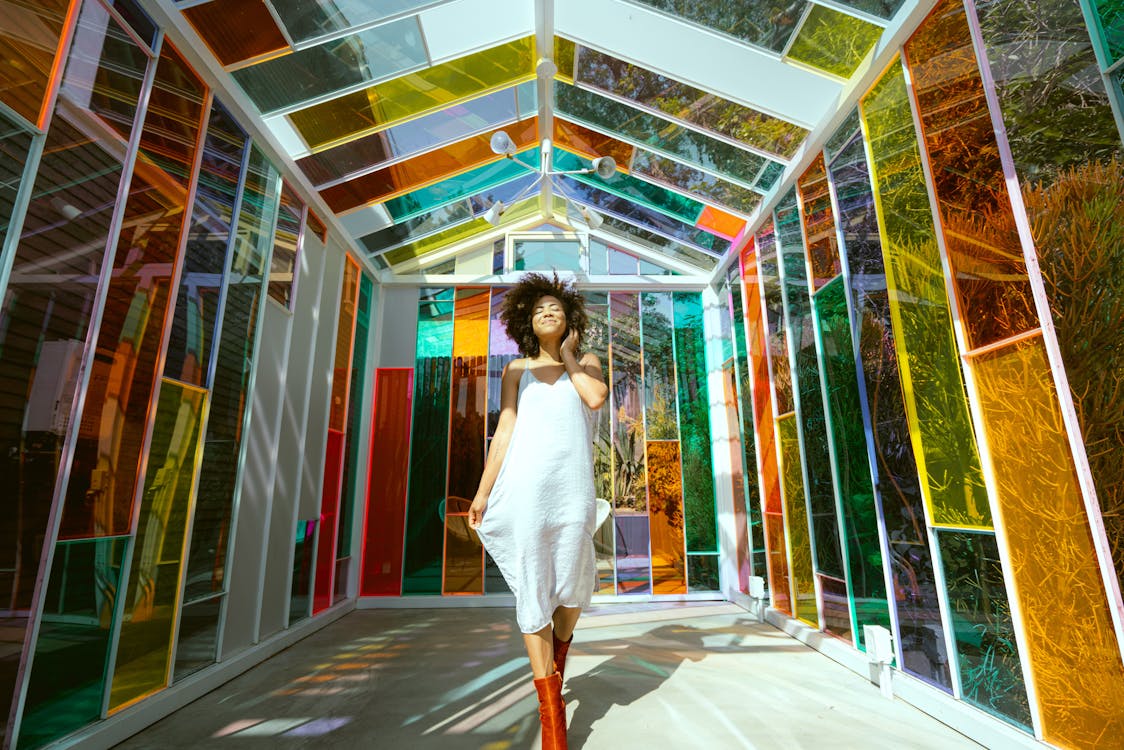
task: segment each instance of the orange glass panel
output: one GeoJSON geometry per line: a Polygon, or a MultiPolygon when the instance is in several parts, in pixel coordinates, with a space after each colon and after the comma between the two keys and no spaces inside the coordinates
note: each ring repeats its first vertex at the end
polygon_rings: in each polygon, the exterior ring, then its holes
{"type": "Polygon", "coordinates": [[[458,288],[456,292],[453,335],[450,443],[447,494],[452,502],[455,497],[470,501],[474,496],[484,467],[484,446],[488,388],[488,361],[490,302],[490,291],[486,288],[458,288]]]}
{"type": "Polygon", "coordinates": [[[169,678],[172,638],[180,604],[180,582],[187,526],[194,494],[196,459],[201,437],[201,420],[207,392],[164,379],[158,401],[136,534],[132,553],[109,703],[111,713],[166,686],[169,678]]]}
{"type": "Polygon", "coordinates": [[[652,583],[652,594],[682,594],[687,593],[680,448],[677,440],[647,442],[648,500],[650,524],[652,583]]]}
{"type": "Polygon", "coordinates": [[[157,65],[156,80],[141,137],[141,145],[124,210],[124,227],[119,236],[84,408],[78,423],[78,434],[59,534],[61,539],[129,534],[138,473],[161,350],[171,282],[175,271],[186,212],[187,183],[192,174],[203,108],[204,87],[170,44],[165,43],[157,65]]]}
{"type": "Polygon", "coordinates": [[[359,282],[361,274],[359,264],[348,254],[345,261],[344,274],[341,289],[341,302],[339,312],[328,428],[343,431],[346,425],[349,390],[351,379],[351,366],[359,282]]]}
{"type": "Polygon", "coordinates": [[[229,65],[240,61],[289,49],[289,45],[263,0],[214,0],[205,4],[183,9],[184,15],[221,63],[229,65]]]}
{"type": "Polygon", "coordinates": [[[703,210],[696,223],[697,227],[721,236],[732,241],[745,229],[746,224],[745,220],[714,207],[707,205],[703,210]]]}
{"type": "Polygon", "coordinates": [[[618,169],[627,173],[632,158],[634,147],[629,144],[555,116],[553,140],[555,145],[591,159],[603,156],[611,156],[616,162],[618,169]]]}
{"type": "Polygon", "coordinates": [[[57,52],[67,16],[69,0],[0,0],[0,58],[4,65],[4,72],[0,82],[0,100],[32,124],[40,124],[40,115],[53,72],[55,72],[57,52]]]}
{"type": "Polygon", "coordinates": [[[445,519],[445,532],[443,594],[483,594],[484,552],[482,544],[475,531],[468,524],[467,513],[448,513],[445,519]]]}
{"type": "MultiPolygon", "coordinates": [[[[379,202],[503,158],[494,154],[489,145],[490,133],[463,140],[323,190],[321,194],[334,212],[343,212],[362,205],[379,202]]],[[[520,150],[538,142],[537,117],[519,123],[507,126],[505,130],[520,150]]]]}
{"type": "Polygon", "coordinates": [[[913,78],[918,107],[953,280],[970,350],[1039,327],[1019,238],[1008,216],[1012,211],[978,65],[974,54],[964,7],[960,0],[943,0],[906,45],[905,57],[913,78]]]}
{"type": "Polygon", "coordinates": [[[999,514],[1027,639],[1026,652],[1036,689],[1044,740],[1061,747],[1110,747],[1124,734],[1124,668],[1085,508],[1079,488],[1044,345],[1039,335],[969,359],[979,394],[990,469],[994,476],[999,514]]]}
{"type": "Polygon", "coordinates": [[[813,291],[818,290],[841,272],[835,221],[832,209],[824,160],[821,152],[797,182],[803,212],[803,226],[806,249],[812,272],[811,284],[813,291]]]}
{"type": "Polygon", "coordinates": [[[307,216],[307,224],[309,228],[320,240],[323,244],[327,242],[327,227],[317,214],[310,209],[307,216]]]}

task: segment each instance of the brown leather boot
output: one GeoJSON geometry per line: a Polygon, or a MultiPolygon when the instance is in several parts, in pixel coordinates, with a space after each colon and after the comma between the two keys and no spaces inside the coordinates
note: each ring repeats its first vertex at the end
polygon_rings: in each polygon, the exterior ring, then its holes
{"type": "Polygon", "coordinates": [[[571,638],[566,641],[559,640],[552,630],[552,636],[555,672],[557,671],[561,679],[564,679],[564,672],[568,651],[573,640],[573,634],[571,634],[571,638]]]}
{"type": "Polygon", "coordinates": [[[539,699],[539,709],[542,732],[542,750],[568,750],[567,742],[565,705],[561,695],[562,685],[561,675],[556,672],[543,678],[537,678],[533,680],[539,699]]]}

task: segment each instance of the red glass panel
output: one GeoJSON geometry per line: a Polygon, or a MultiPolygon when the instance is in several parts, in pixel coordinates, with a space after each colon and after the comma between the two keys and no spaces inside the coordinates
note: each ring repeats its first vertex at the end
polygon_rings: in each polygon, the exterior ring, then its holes
{"type": "Polygon", "coordinates": [[[362,596],[401,595],[402,565],[413,385],[413,368],[379,368],[376,372],[372,424],[371,452],[369,466],[368,499],[364,532],[361,589],[362,596]]]}
{"type": "Polygon", "coordinates": [[[332,605],[333,577],[335,567],[335,548],[341,485],[341,478],[345,438],[343,431],[329,429],[327,439],[320,517],[314,592],[313,599],[313,615],[332,605]]]}
{"type": "Polygon", "coordinates": [[[183,14],[219,60],[225,65],[283,50],[288,50],[288,44],[263,0],[215,0],[208,3],[184,9],[183,14]]]}

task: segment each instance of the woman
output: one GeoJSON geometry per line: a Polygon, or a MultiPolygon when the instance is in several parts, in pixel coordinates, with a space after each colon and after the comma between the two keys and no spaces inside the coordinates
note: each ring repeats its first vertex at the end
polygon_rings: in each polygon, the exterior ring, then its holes
{"type": "Polygon", "coordinates": [[[592,452],[594,412],[604,404],[608,391],[597,356],[579,351],[580,341],[587,324],[583,300],[572,284],[530,273],[505,295],[501,318],[524,358],[509,363],[502,376],[501,412],[478,490],[469,510],[469,523],[477,532],[515,595],[517,622],[523,634],[539,698],[543,749],[566,749],[565,711],[561,693],[566,656],[581,609],[588,605],[596,585],[596,562],[593,544],[595,509],[592,452]]]}

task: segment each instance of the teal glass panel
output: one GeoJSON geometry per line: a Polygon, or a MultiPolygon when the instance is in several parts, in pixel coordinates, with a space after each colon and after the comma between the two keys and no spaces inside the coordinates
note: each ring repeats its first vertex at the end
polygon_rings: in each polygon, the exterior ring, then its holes
{"type": "Polygon", "coordinates": [[[1109,65],[1124,57],[1124,4],[1119,0],[1090,0],[1097,23],[1097,29],[1100,37],[1099,41],[1109,65]]]}
{"type": "Polygon", "coordinates": [[[825,159],[829,162],[834,159],[859,131],[861,124],[857,107],[852,110],[844,121],[828,139],[824,145],[825,159]]]}
{"type": "Polygon", "coordinates": [[[312,604],[315,542],[319,523],[318,519],[298,521],[294,544],[293,568],[291,577],[290,606],[288,620],[289,626],[310,617],[312,604]]]}
{"type": "Polygon", "coordinates": [[[125,548],[129,541],[128,537],[100,538],[56,543],[51,572],[44,595],[43,610],[25,702],[18,742],[19,748],[37,748],[100,719],[107,677],[107,661],[125,548]]]}
{"type": "Polygon", "coordinates": [[[773,52],[779,53],[796,27],[807,4],[804,0],[721,0],[717,2],[684,2],[680,0],[635,0],[641,4],[773,52]]]}
{"type": "Polygon", "coordinates": [[[203,148],[202,164],[183,259],[184,266],[180,280],[164,368],[164,376],[189,384],[204,386],[211,357],[223,278],[247,139],[244,132],[217,99],[212,106],[203,148]]]}
{"type": "Polygon", "coordinates": [[[782,416],[795,410],[791,367],[787,339],[776,237],[773,222],[769,221],[757,232],[756,243],[759,261],[759,272],[763,288],[766,317],[766,347],[771,368],[771,375],[775,398],[775,415],[782,416]]]}
{"type": "Polygon", "coordinates": [[[546,271],[555,270],[581,271],[580,260],[580,244],[578,240],[514,240],[513,245],[513,267],[515,271],[530,270],[546,271]]]}
{"type": "MultiPolygon", "coordinates": [[[[21,178],[32,142],[32,135],[13,118],[0,111],[0,251],[4,246],[9,230],[14,205],[21,182],[21,178]]],[[[0,262],[4,258],[0,254],[0,262]]]]}
{"type": "Polygon", "coordinates": [[[649,178],[654,181],[692,194],[704,200],[744,214],[749,214],[760,204],[762,196],[758,193],[685,164],[642,149],[635,149],[630,173],[649,178]]]}
{"type": "Polygon", "coordinates": [[[173,673],[173,683],[214,663],[216,659],[217,634],[223,596],[215,596],[182,606],[177,637],[176,655],[173,673]]]}
{"type": "Polygon", "coordinates": [[[232,76],[264,115],[345,89],[371,83],[428,65],[428,57],[417,17],[409,17],[362,31],[349,36],[297,51],[231,72],[232,76]]]}
{"type": "Polygon", "coordinates": [[[784,502],[784,516],[788,539],[788,547],[791,563],[791,583],[795,599],[794,616],[814,628],[819,629],[819,607],[816,596],[814,563],[802,468],[796,414],[790,414],[776,420],[776,424],[780,453],[780,465],[784,502]]]}
{"type": "Polygon", "coordinates": [[[350,374],[349,403],[346,431],[346,443],[348,447],[348,454],[343,470],[342,486],[344,491],[340,506],[340,521],[338,525],[337,558],[350,557],[355,510],[355,500],[359,489],[358,485],[363,478],[358,469],[361,447],[364,442],[360,433],[360,425],[362,418],[363,386],[367,371],[368,341],[372,323],[373,299],[374,287],[369,275],[362,274],[360,278],[358,303],[354,337],[352,365],[350,374]]]}
{"type": "Polygon", "coordinates": [[[846,297],[845,278],[839,275],[820,290],[813,299],[816,329],[828,409],[828,428],[843,516],[843,545],[847,566],[847,577],[853,598],[858,627],[854,640],[863,649],[863,625],[872,624],[890,628],[890,618],[878,526],[879,522],[868,458],[868,448],[857,375],[857,364],[846,297]]]}
{"type": "Polygon", "coordinates": [[[369,25],[385,19],[433,5],[436,0],[380,0],[376,2],[364,0],[270,0],[290,36],[297,43],[363,25],[369,25]]]}
{"type": "Polygon", "coordinates": [[[806,129],[791,123],[601,52],[583,46],[578,48],[575,82],[633,102],[638,106],[695,126],[714,134],[787,158],[794,154],[809,133],[806,129]]]}
{"type": "Polygon", "coordinates": [[[609,234],[617,236],[668,256],[674,259],[705,270],[711,270],[718,262],[715,257],[666,237],[656,232],[639,227],[625,220],[612,216],[604,216],[604,222],[601,229],[609,234]]]}
{"type": "Polygon", "coordinates": [[[719,556],[715,554],[687,554],[687,585],[688,593],[719,592],[719,556]]]}
{"type": "Polygon", "coordinates": [[[519,117],[517,92],[522,87],[512,87],[461,103],[422,117],[297,160],[296,164],[315,184],[320,185],[378,169],[392,162],[425,152],[443,145],[460,141],[474,134],[485,132],[515,120],[519,117]]]}
{"type": "Polygon", "coordinates": [[[993,533],[975,533],[938,530],[937,538],[943,564],[957,658],[964,700],[1027,731],[1031,731],[1031,713],[996,539],[993,533]]]}
{"type": "Polygon", "coordinates": [[[673,303],[671,293],[651,293],[641,294],[641,304],[643,331],[644,403],[647,440],[675,440],[679,438],[676,401],[677,397],[673,326],[673,303]]]}
{"type": "Polygon", "coordinates": [[[179,614],[181,577],[185,538],[193,500],[202,416],[207,393],[164,380],[161,385],[155,416],[129,572],[126,598],[123,604],[109,703],[111,712],[165,687],[170,676],[174,628],[179,614]]]}
{"type": "Polygon", "coordinates": [[[932,561],[928,546],[925,509],[909,433],[898,369],[898,357],[874,202],[863,140],[856,136],[828,169],[835,188],[841,236],[840,255],[848,274],[854,312],[857,352],[862,372],[858,384],[876,494],[889,545],[887,564],[891,571],[892,601],[905,657],[901,668],[951,693],[951,679],[932,561]]]}
{"type": "Polygon", "coordinates": [[[419,305],[414,386],[414,411],[412,425],[404,562],[403,594],[441,594],[444,518],[450,400],[454,302],[450,301],[423,302],[419,305]]]}
{"type": "Polygon", "coordinates": [[[709,411],[710,400],[706,373],[702,299],[699,292],[674,292],[673,296],[674,310],[676,373],[678,392],[686,541],[688,552],[717,552],[715,503],[709,411]]]}
{"type": "MultiPolygon", "coordinates": [[[[503,159],[468,171],[429,186],[386,201],[384,205],[395,222],[410,218],[473,195],[531,172],[531,168],[516,159],[503,159]]],[[[538,154],[532,150],[523,151],[522,158],[527,159],[538,154]]]]}
{"type": "MultiPolygon", "coordinates": [[[[574,175],[574,179],[626,199],[652,208],[693,226],[704,209],[703,204],[649,182],[619,172],[606,180],[595,174],[574,175]]],[[[554,169],[566,171],[591,168],[591,161],[570,152],[555,148],[553,153],[554,169]]]]}
{"type": "Polygon", "coordinates": [[[844,572],[840,548],[839,520],[836,513],[835,490],[831,470],[818,357],[816,347],[802,230],[795,190],[789,190],[774,213],[776,235],[781,257],[782,289],[795,384],[798,393],[797,408],[806,477],[806,490],[811,516],[812,541],[817,573],[843,580],[844,572]]]}
{"type": "Polygon", "coordinates": [[[657,151],[671,158],[687,163],[750,187],[756,182],[759,173],[768,160],[763,157],[667,120],[590,91],[555,81],[555,101],[558,112],[573,120],[608,133],[639,146],[657,151]]]}
{"type": "Polygon", "coordinates": [[[778,162],[770,161],[766,163],[754,185],[757,190],[764,191],[771,189],[783,173],[785,166],[778,162]]]}

